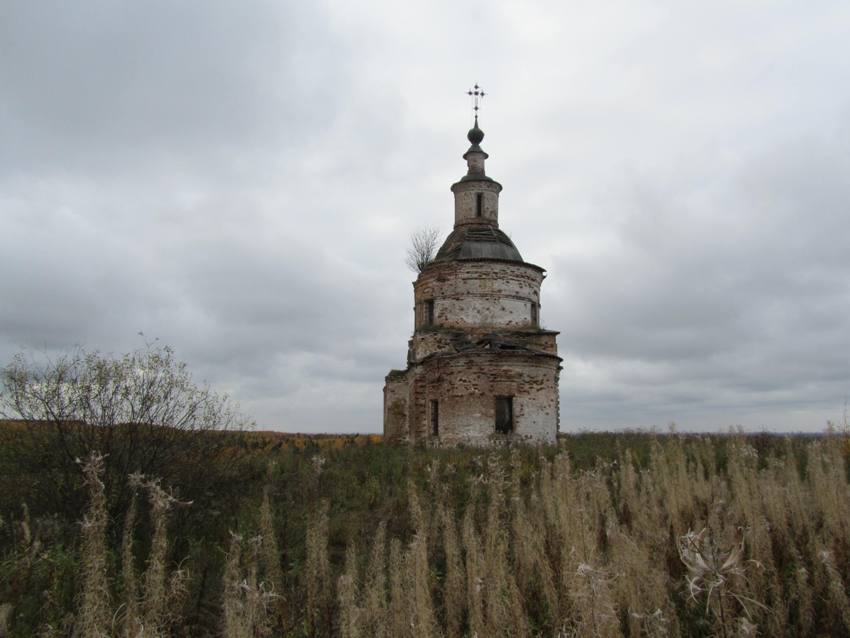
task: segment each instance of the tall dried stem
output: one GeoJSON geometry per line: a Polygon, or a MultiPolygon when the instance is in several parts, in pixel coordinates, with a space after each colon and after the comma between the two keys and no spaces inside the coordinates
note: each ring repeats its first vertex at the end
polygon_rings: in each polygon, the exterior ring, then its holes
{"type": "Polygon", "coordinates": [[[341,638],[358,638],[362,635],[360,628],[362,611],[358,606],[358,594],[357,559],[355,545],[349,545],[346,554],[345,572],[339,577],[337,585],[339,609],[339,634],[341,638]]]}
{"type": "Polygon", "coordinates": [[[122,536],[122,578],[124,603],[123,634],[126,638],[135,638],[144,631],[139,611],[139,591],[134,552],[134,540],[135,528],[138,506],[138,488],[143,484],[143,476],[139,474],[130,475],[131,498],[125,518],[122,536]]]}
{"type": "Polygon", "coordinates": [[[429,638],[440,634],[436,621],[431,593],[430,571],[428,561],[428,535],[427,520],[421,506],[415,487],[410,483],[409,488],[409,500],[414,529],[414,535],[407,552],[407,559],[409,574],[409,585],[413,594],[412,622],[415,634],[422,638],[429,638]]]}
{"type": "Polygon", "coordinates": [[[102,480],[104,463],[104,457],[93,452],[83,465],[84,480],[89,493],[89,507],[82,522],[82,589],[76,630],[80,638],[107,638],[110,634],[112,616],[110,602],[110,591],[108,582],[106,532],[108,520],[106,505],[105,487],[102,480]]]}
{"type": "Polygon", "coordinates": [[[328,555],[328,517],[329,505],[327,501],[323,500],[308,526],[306,540],[306,558],[305,565],[307,604],[306,612],[309,629],[312,635],[321,635],[327,633],[329,629],[330,609],[332,585],[330,567],[328,555]]]}
{"type": "Polygon", "coordinates": [[[484,570],[484,563],[480,545],[480,540],[475,528],[472,506],[469,504],[464,515],[462,527],[462,536],[465,555],[467,602],[469,629],[472,636],[485,637],[485,622],[483,604],[484,570]]]}
{"type": "Polygon", "coordinates": [[[412,630],[411,609],[411,597],[407,587],[405,559],[400,540],[393,538],[390,543],[390,550],[388,570],[389,574],[390,600],[386,634],[394,638],[417,638],[412,630]]]}
{"type": "Polygon", "coordinates": [[[387,616],[386,571],[386,524],[383,520],[379,525],[375,535],[365,583],[363,623],[364,629],[363,634],[375,638],[385,638],[387,634],[387,616]]]}
{"type": "Polygon", "coordinates": [[[264,570],[264,581],[267,589],[275,594],[274,604],[276,619],[280,625],[285,625],[285,614],[286,600],[283,594],[283,572],[281,566],[281,557],[274,525],[274,513],[272,508],[270,492],[271,488],[267,485],[263,491],[263,498],[260,509],[260,536],[262,540],[262,562],[264,570]]]}
{"type": "Polygon", "coordinates": [[[159,635],[163,633],[177,602],[175,587],[181,587],[181,577],[177,575],[177,580],[172,580],[170,587],[167,571],[168,538],[167,533],[168,513],[178,501],[161,487],[158,480],[149,480],[144,483],[147,490],[151,509],[151,517],[154,529],[150,553],[144,579],[144,597],[142,607],[143,624],[147,635],[159,635]]]}
{"type": "Polygon", "coordinates": [[[271,620],[269,609],[275,595],[258,579],[262,539],[258,536],[247,541],[250,550],[246,553],[242,550],[243,540],[241,536],[232,533],[230,549],[228,553],[224,577],[223,619],[223,638],[271,638],[271,620]]]}
{"type": "Polygon", "coordinates": [[[442,502],[439,509],[441,526],[443,533],[443,547],[446,564],[446,571],[444,591],[444,603],[446,619],[446,635],[450,638],[457,638],[461,637],[463,618],[466,611],[466,578],[456,524],[454,518],[448,511],[442,502]]]}

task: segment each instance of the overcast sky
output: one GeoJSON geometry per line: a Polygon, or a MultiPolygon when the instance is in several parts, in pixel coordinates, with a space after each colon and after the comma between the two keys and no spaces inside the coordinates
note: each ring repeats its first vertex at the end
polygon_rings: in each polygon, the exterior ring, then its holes
{"type": "Polygon", "coordinates": [[[850,8],[848,2],[733,1],[375,2],[4,0],[0,5],[0,363],[22,350],[53,353],[79,345],[118,354],[142,346],[138,331],[172,346],[198,379],[232,395],[261,428],[295,431],[380,432],[384,375],[404,365],[412,323],[412,279],[403,259],[410,231],[431,224],[447,234],[454,218],[450,184],[462,176],[471,116],[465,90],[477,80],[488,92],[481,117],[489,174],[503,184],[500,221],[527,260],[547,269],[540,315],[546,327],[561,331],[561,429],[664,427],[673,420],[683,429],[823,430],[827,419],[840,420],[850,381],[850,8]]]}

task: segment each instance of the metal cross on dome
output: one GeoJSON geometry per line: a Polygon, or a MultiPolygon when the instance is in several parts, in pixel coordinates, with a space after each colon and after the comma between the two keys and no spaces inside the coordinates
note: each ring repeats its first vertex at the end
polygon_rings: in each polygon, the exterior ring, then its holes
{"type": "Polygon", "coordinates": [[[467,93],[473,101],[473,109],[476,120],[477,120],[477,114],[479,110],[479,106],[480,102],[486,95],[483,89],[476,83],[473,88],[467,91],[467,93]]]}

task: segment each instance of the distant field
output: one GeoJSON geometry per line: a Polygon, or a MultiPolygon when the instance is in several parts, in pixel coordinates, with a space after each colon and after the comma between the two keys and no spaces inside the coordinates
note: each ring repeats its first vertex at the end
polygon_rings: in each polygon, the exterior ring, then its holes
{"type": "MultiPolygon", "coordinates": [[[[850,636],[850,492],[847,439],[838,435],[819,437],[664,435],[634,432],[563,435],[555,447],[487,450],[406,448],[384,445],[379,435],[312,435],[260,432],[235,435],[204,434],[213,446],[199,456],[192,437],[156,440],[181,446],[160,468],[161,482],[122,479],[123,448],[113,442],[113,455],[84,465],[64,462],[60,440],[8,422],[0,430],[0,636],[36,636],[401,636],[850,636]]],[[[135,436],[131,426],[121,426],[115,437],[135,436]]]]}
{"type": "Polygon", "coordinates": [[[250,431],[247,436],[251,439],[261,440],[272,446],[278,445],[298,447],[302,449],[313,444],[320,448],[339,448],[354,445],[376,444],[382,442],[382,436],[378,434],[318,434],[290,433],[264,430],[250,431]]]}

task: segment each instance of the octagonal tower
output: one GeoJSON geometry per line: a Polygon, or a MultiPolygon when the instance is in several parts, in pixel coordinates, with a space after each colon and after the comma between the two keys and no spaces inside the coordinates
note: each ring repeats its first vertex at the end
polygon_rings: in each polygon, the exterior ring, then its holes
{"type": "Polygon", "coordinates": [[[546,272],[541,267],[525,262],[509,237],[499,229],[499,195],[503,187],[484,173],[487,154],[480,145],[484,137],[476,116],[474,125],[467,136],[471,145],[463,156],[468,166],[467,174],[451,186],[455,203],[454,227],[431,263],[424,267],[414,283],[414,333],[409,342],[406,370],[393,370],[387,375],[384,390],[384,436],[388,441],[483,445],[514,441],[554,443],[559,425],[559,403],[558,386],[561,358],[557,355],[556,332],[540,328],[540,288],[546,272]]]}

